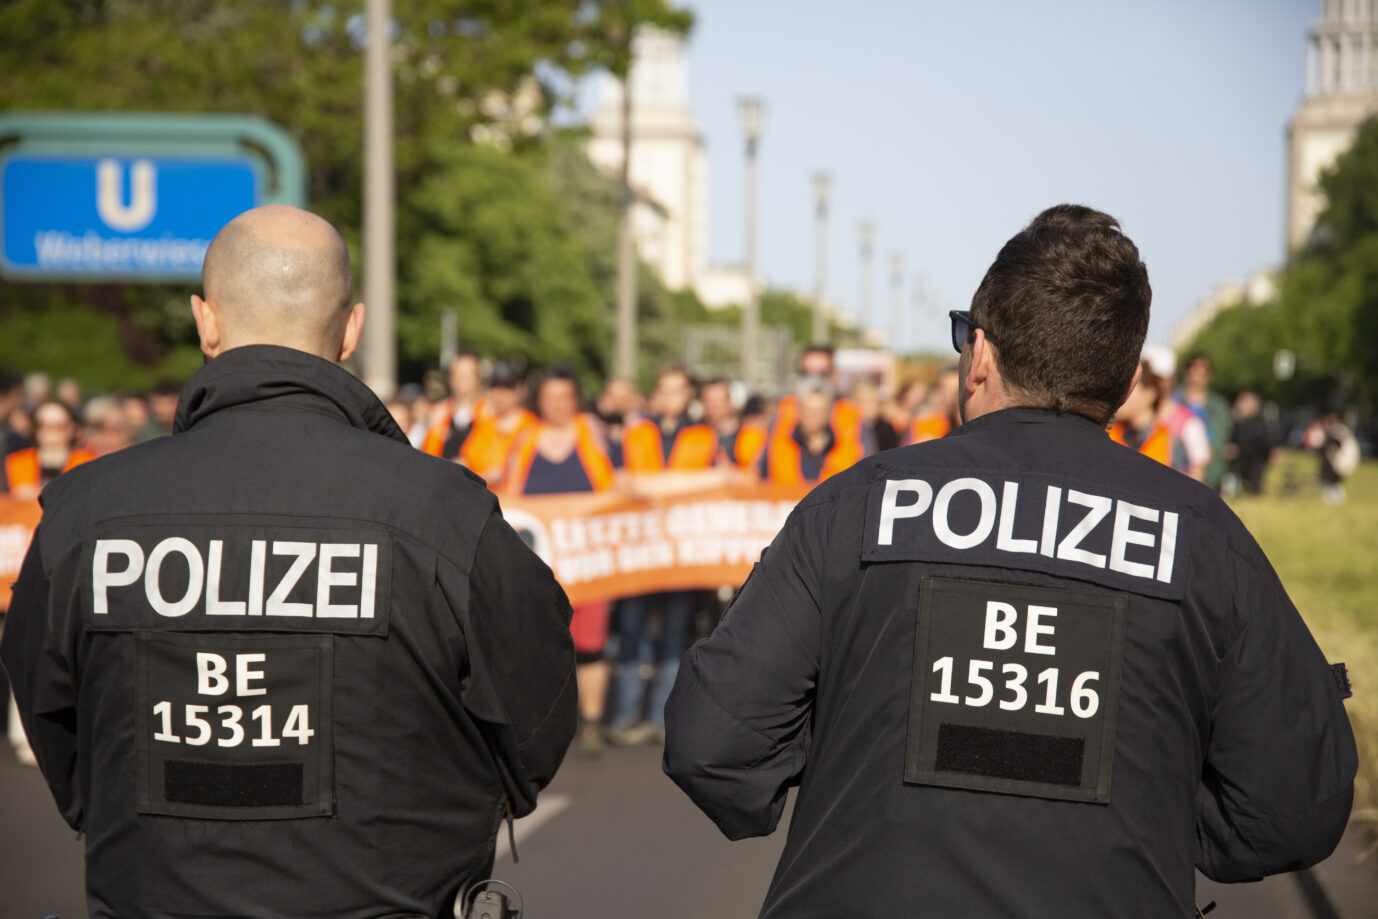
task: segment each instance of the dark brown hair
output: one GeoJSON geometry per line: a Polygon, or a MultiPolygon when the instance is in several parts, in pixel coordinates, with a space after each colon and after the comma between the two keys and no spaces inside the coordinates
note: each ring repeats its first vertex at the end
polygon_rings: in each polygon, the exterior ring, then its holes
{"type": "Polygon", "coordinates": [[[997,341],[995,356],[1002,378],[1023,403],[1083,415],[1102,424],[1109,420],[1125,395],[1136,368],[1147,331],[1152,293],[1146,268],[1134,243],[1120,231],[1119,223],[1109,215],[1084,206],[1063,204],[1047,209],[1004,245],[973,297],[971,312],[976,323],[997,341]]]}

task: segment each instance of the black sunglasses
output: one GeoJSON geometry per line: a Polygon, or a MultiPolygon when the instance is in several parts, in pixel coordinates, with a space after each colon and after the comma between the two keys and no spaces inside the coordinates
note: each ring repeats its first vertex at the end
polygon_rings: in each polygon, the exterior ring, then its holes
{"type": "MultiPolygon", "coordinates": [[[[954,349],[960,354],[965,343],[970,340],[978,326],[972,317],[970,311],[952,310],[948,312],[952,322],[951,336],[954,349]]],[[[986,330],[986,338],[993,344],[998,345],[998,339],[986,330]]]]}

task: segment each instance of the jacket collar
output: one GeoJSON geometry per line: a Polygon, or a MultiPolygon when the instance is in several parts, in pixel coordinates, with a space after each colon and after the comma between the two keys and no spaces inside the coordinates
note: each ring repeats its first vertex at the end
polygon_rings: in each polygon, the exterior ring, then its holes
{"type": "Polygon", "coordinates": [[[1021,406],[1008,408],[988,413],[963,424],[952,431],[952,435],[968,434],[988,426],[1007,424],[1051,424],[1063,426],[1070,430],[1096,431],[1104,434],[1105,428],[1090,419],[1075,413],[1061,413],[1051,409],[1021,406]]]}
{"type": "Polygon", "coordinates": [[[331,362],[299,350],[270,345],[250,345],[229,350],[209,362],[190,379],[181,395],[174,424],[174,433],[185,431],[209,416],[224,409],[271,401],[286,404],[308,405],[316,411],[324,410],[355,427],[365,429],[407,443],[407,439],[386,408],[367,386],[331,362]]]}

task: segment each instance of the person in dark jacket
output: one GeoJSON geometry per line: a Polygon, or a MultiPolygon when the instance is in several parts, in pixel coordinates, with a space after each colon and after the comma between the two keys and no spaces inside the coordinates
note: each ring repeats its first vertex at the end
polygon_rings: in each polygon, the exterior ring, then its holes
{"type": "Polygon", "coordinates": [[[1334,850],[1349,816],[1357,759],[1337,680],[1255,541],[1212,490],[1109,439],[1104,428],[1136,378],[1152,293],[1138,251],[1111,216],[1064,204],[1044,212],[1004,246],[965,312],[953,312],[953,341],[960,354],[962,426],[944,438],[872,457],[820,484],[796,509],[712,634],[686,654],[668,705],[664,769],[730,839],[769,834],[778,825],[790,786],[799,786],[787,841],[761,912],[766,917],[901,916],[1156,917],[1193,915],[1194,868],[1219,881],[1244,881],[1313,864],[1334,850]]]}
{"type": "Polygon", "coordinates": [[[351,305],[351,271],[345,243],[327,222],[295,208],[269,205],[232,220],[211,243],[203,268],[205,299],[191,298],[207,365],[187,383],[172,435],[79,466],[44,491],[45,512],[17,583],[0,651],[40,767],[65,820],[86,837],[88,904],[94,917],[251,916],[335,917],[450,916],[460,888],[490,874],[501,818],[528,813],[564,755],[576,725],[569,604],[549,571],[501,518],[496,499],[471,472],[413,450],[384,407],[364,385],[334,364],[355,350],[364,316],[363,304],[351,305]]]}

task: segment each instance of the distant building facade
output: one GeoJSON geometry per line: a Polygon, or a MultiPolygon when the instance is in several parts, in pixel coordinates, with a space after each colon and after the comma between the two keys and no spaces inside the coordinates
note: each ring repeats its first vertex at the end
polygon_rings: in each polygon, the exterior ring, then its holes
{"type": "MultiPolygon", "coordinates": [[[[634,61],[630,75],[633,139],[630,178],[637,201],[633,222],[638,254],[672,290],[694,287],[706,268],[706,164],[702,135],[688,107],[688,68],[683,41],[669,32],[644,28],[639,30],[633,44],[634,61]]],[[[610,177],[619,175],[622,164],[623,87],[619,81],[605,76],[599,86],[599,105],[592,119],[588,155],[595,166],[610,177]]]]}
{"type": "Polygon", "coordinates": [[[1261,306],[1274,301],[1278,293],[1276,273],[1272,271],[1260,271],[1241,281],[1229,281],[1221,284],[1211,293],[1197,303],[1190,312],[1180,319],[1172,329],[1170,340],[1171,348],[1180,355],[1184,353],[1202,330],[1224,310],[1238,306],[1261,306]]]}
{"type": "MultiPolygon", "coordinates": [[[[633,41],[633,65],[630,73],[632,148],[630,179],[636,202],[632,222],[638,255],[671,290],[692,289],[708,307],[744,303],[752,283],[742,266],[709,264],[707,258],[707,167],[702,134],[689,108],[688,62],[683,40],[670,32],[642,27],[633,41]]],[[[620,82],[605,75],[598,86],[598,106],[592,118],[587,152],[594,166],[610,177],[619,177],[623,158],[623,88],[620,82]]]]}
{"type": "Polygon", "coordinates": [[[1317,183],[1321,173],[1349,148],[1361,123],[1378,113],[1378,0],[1321,0],[1321,17],[1309,30],[1305,97],[1288,129],[1289,155],[1287,202],[1287,250],[1294,251],[1306,245],[1325,202],[1317,183]]]}

